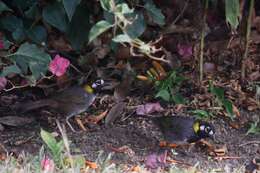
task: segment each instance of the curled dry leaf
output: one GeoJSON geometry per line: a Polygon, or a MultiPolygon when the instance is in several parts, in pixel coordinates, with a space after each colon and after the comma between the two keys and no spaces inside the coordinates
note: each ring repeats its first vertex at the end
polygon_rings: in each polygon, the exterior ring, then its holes
{"type": "Polygon", "coordinates": [[[105,111],[100,114],[96,116],[91,116],[87,117],[87,122],[91,122],[92,123],[97,124],[103,119],[105,119],[103,118],[107,115],[108,111],[107,109],[106,111],[105,111]]]}
{"type": "Polygon", "coordinates": [[[146,115],[156,112],[161,112],[165,110],[163,109],[165,108],[161,107],[160,103],[156,102],[158,103],[147,103],[143,105],[138,105],[136,111],[137,115],[146,115]]]}
{"type": "Polygon", "coordinates": [[[98,167],[97,163],[91,161],[85,160],[85,164],[86,166],[91,168],[92,169],[97,169],[98,167]]]}
{"type": "Polygon", "coordinates": [[[118,102],[120,103],[116,103],[111,109],[105,119],[105,124],[108,125],[113,123],[117,118],[121,116],[126,105],[124,102],[118,102]]]}

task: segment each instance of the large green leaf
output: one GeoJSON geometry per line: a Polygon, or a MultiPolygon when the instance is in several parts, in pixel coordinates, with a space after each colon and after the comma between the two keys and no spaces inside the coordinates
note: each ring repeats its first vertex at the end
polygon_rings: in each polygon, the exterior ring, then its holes
{"type": "Polygon", "coordinates": [[[99,35],[103,33],[113,26],[114,25],[112,25],[106,21],[102,20],[103,21],[100,21],[94,25],[91,29],[89,33],[89,43],[99,36],[99,35]]]}
{"type": "Polygon", "coordinates": [[[157,93],[155,97],[157,98],[161,98],[166,101],[170,101],[170,97],[171,97],[169,92],[167,91],[169,90],[164,89],[162,90],[161,90],[157,93]]]}
{"type": "Polygon", "coordinates": [[[13,32],[17,29],[19,28],[23,28],[23,21],[15,16],[14,15],[10,15],[10,16],[1,17],[0,20],[0,28],[2,28],[8,31],[13,32]]]}
{"type": "Polygon", "coordinates": [[[73,16],[77,6],[80,4],[81,0],[63,0],[63,5],[67,14],[67,15],[69,19],[70,22],[73,16]]]}
{"type": "Polygon", "coordinates": [[[4,3],[0,1],[0,14],[4,11],[13,11],[11,9],[6,6],[6,4],[4,4],[4,3]]]}
{"type": "Polygon", "coordinates": [[[37,3],[38,0],[13,0],[10,2],[14,5],[13,6],[17,7],[20,11],[20,12],[32,6],[37,3]]]}
{"type": "Polygon", "coordinates": [[[236,29],[238,27],[240,14],[239,8],[240,10],[239,4],[239,0],[225,0],[225,7],[226,21],[230,24],[232,28],[236,29]]]}
{"type": "Polygon", "coordinates": [[[43,9],[43,18],[46,22],[55,27],[61,31],[66,32],[68,23],[68,19],[65,11],[62,4],[58,2],[56,2],[51,4],[50,4],[43,9]]]}
{"type": "Polygon", "coordinates": [[[105,11],[111,11],[112,10],[111,3],[112,0],[100,0],[101,6],[105,11]]]}
{"type": "Polygon", "coordinates": [[[127,42],[125,43],[130,43],[132,40],[128,35],[124,34],[122,34],[115,36],[112,40],[115,42],[124,43],[127,42]]]}
{"type": "Polygon", "coordinates": [[[150,15],[152,17],[153,21],[159,25],[164,25],[165,23],[165,17],[162,13],[160,9],[157,8],[153,2],[153,1],[150,0],[146,2],[144,6],[148,13],[148,15],[150,15]]]}
{"type": "Polygon", "coordinates": [[[123,3],[121,3],[116,6],[116,11],[120,13],[121,14],[129,14],[134,12],[134,9],[130,9],[128,5],[129,4],[123,3]]]}
{"type": "Polygon", "coordinates": [[[27,73],[27,71],[29,68],[32,74],[32,78],[36,80],[35,81],[38,79],[47,72],[49,63],[51,61],[51,57],[41,49],[36,46],[37,45],[27,43],[23,43],[15,53],[8,56],[15,64],[17,64],[22,71],[23,73],[27,73]]]}
{"type": "Polygon", "coordinates": [[[146,22],[145,22],[143,14],[139,13],[133,13],[129,15],[128,14],[128,18],[130,18],[130,20],[134,20],[133,23],[129,24],[126,28],[126,31],[129,36],[133,39],[134,39],[142,35],[146,28],[146,22]]]}
{"type": "Polygon", "coordinates": [[[77,8],[70,23],[66,34],[70,42],[72,47],[77,50],[79,50],[86,41],[87,43],[88,38],[88,34],[90,26],[89,23],[89,11],[85,1],[82,1],[82,2],[77,8]]]}
{"type": "Polygon", "coordinates": [[[0,75],[1,77],[6,76],[8,76],[10,74],[20,74],[21,72],[20,68],[16,65],[9,65],[11,66],[4,67],[0,75]]]}
{"type": "Polygon", "coordinates": [[[28,30],[27,29],[27,34],[30,39],[36,43],[41,44],[42,42],[46,42],[47,37],[47,33],[46,29],[42,26],[38,25],[39,26],[34,26],[28,30]]]}

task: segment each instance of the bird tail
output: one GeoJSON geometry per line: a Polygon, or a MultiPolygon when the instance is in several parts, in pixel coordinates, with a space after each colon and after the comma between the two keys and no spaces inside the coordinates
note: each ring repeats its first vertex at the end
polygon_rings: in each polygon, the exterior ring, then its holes
{"type": "Polygon", "coordinates": [[[18,112],[24,113],[30,111],[38,109],[44,107],[54,107],[58,104],[54,101],[49,99],[44,99],[42,100],[36,101],[32,101],[28,102],[15,104],[16,105],[12,106],[12,109],[18,112]]]}

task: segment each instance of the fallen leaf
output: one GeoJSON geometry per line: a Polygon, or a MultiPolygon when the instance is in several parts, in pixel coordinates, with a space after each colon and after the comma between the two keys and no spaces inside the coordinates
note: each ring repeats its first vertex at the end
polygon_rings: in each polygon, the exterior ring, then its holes
{"type": "Polygon", "coordinates": [[[97,169],[98,167],[98,165],[94,162],[86,160],[85,163],[85,165],[91,168],[92,169],[97,169]]]}
{"type": "Polygon", "coordinates": [[[94,123],[95,124],[99,123],[107,114],[108,112],[108,110],[105,111],[100,114],[96,116],[91,116],[87,117],[87,121],[90,122],[94,123]]]}
{"type": "Polygon", "coordinates": [[[166,166],[166,162],[167,152],[166,150],[162,153],[154,153],[147,156],[145,160],[145,166],[150,169],[158,169],[160,167],[164,167],[166,166]]]}
{"type": "Polygon", "coordinates": [[[163,109],[165,108],[161,107],[160,103],[156,102],[158,103],[147,103],[143,105],[138,105],[136,111],[137,115],[145,115],[150,114],[156,112],[161,112],[165,110],[163,109]]]}
{"type": "Polygon", "coordinates": [[[105,119],[105,124],[107,125],[112,124],[119,116],[120,118],[120,114],[121,116],[126,105],[125,102],[118,102],[120,103],[116,103],[111,109],[105,119]]]}
{"type": "Polygon", "coordinates": [[[4,89],[5,89],[5,88],[7,84],[7,79],[4,77],[0,77],[0,91],[4,89]]]}
{"type": "Polygon", "coordinates": [[[17,116],[3,116],[5,117],[0,117],[0,123],[8,126],[23,126],[31,123],[35,120],[32,118],[17,116]]]}
{"type": "Polygon", "coordinates": [[[4,49],[4,43],[2,39],[0,39],[0,50],[3,49],[4,49]]]}
{"type": "Polygon", "coordinates": [[[69,68],[70,63],[71,62],[67,59],[57,54],[54,59],[50,62],[49,67],[49,69],[52,73],[53,74],[59,77],[63,75],[65,73],[66,73],[68,66],[69,68]]]}
{"type": "Polygon", "coordinates": [[[87,130],[83,124],[80,118],[79,117],[75,117],[75,119],[78,125],[81,129],[81,130],[86,131],[87,131],[87,130]]]}
{"type": "Polygon", "coordinates": [[[193,54],[192,46],[188,44],[178,44],[177,46],[178,50],[178,54],[181,55],[183,60],[187,60],[186,59],[188,60],[193,54]]]}

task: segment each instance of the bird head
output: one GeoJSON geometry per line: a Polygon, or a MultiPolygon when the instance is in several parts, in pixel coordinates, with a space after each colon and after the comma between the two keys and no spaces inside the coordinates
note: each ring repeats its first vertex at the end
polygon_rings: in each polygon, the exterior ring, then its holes
{"type": "Polygon", "coordinates": [[[101,91],[102,87],[104,87],[105,83],[106,82],[102,79],[99,79],[97,80],[90,85],[84,85],[84,90],[88,93],[96,93],[101,91]]]}
{"type": "Polygon", "coordinates": [[[208,137],[214,139],[215,130],[213,126],[209,123],[204,121],[196,121],[193,126],[193,128],[196,134],[201,138],[206,138],[208,137]]]}

